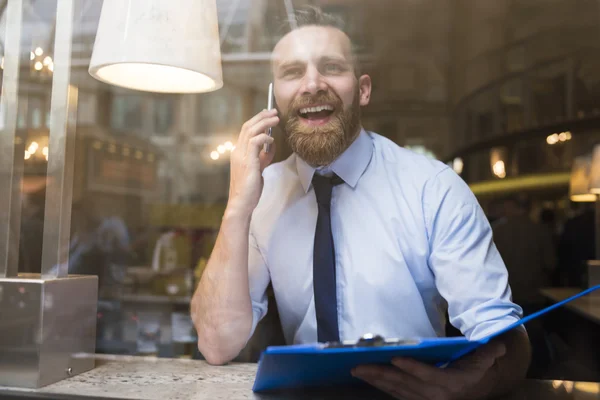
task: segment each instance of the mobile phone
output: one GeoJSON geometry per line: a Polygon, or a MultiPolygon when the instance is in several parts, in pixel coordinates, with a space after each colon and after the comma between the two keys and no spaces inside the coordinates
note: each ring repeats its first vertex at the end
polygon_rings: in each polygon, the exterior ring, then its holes
{"type": "MultiPolygon", "coordinates": [[[[268,89],[268,93],[267,110],[272,110],[274,106],[273,102],[274,102],[273,85],[272,81],[269,85],[268,89]]],[[[270,151],[270,145],[271,144],[267,143],[264,146],[264,152],[267,153],[270,151]]],[[[266,132],[268,136],[272,136],[272,128],[270,127],[266,132]]]]}

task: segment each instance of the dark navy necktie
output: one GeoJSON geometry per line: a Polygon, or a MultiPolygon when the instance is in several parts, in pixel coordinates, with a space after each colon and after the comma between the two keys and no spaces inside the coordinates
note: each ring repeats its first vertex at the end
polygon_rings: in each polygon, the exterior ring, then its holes
{"type": "Polygon", "coordinates": [[[313,269],[313,281],[318,340],[320,342],[339,341],[336,287],[335,253],[331,225],[331,210],[330,206],[333,186],[344,182],[336,175],[330,178],[315,174],[312,181],[318,205],[318,215],[314,240],[313,269]]]}

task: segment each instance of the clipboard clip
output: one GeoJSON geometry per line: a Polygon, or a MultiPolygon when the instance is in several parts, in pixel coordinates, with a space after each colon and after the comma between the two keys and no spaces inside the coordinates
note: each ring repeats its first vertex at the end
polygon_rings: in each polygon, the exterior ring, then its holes
{"type": "Polygon", "coordinates": [[[419,343],[419,341],[414,339],[399,339],[395,338],[389,339],[385,339],[383,336],[370,333],[367,333],[356,341],[337,341],[324,343],[323,349],[340,348],[366,348],[390,346],[407,345],[414,345],[419,343]]]}

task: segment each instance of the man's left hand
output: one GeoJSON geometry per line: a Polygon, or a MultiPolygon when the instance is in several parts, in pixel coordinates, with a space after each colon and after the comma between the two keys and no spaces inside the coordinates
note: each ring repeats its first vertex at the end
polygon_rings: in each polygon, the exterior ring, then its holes
{"type": "Polygon", "coordinates": [[[490,342],[477,350],[472,354],[461,359],[444,368],[439,368],[410,359],[402,358],[392,359],[392,366],[372,365],[358,366],[352,371],[352,375],[391,395],[395,398],[409,400],[439,400],[478,399],[486,396],[487,388],[482,387],[481,383],[486,375],[496,364],[496,360],[502,357],[506,352],[506,346],[501,342],[490,342]]]}

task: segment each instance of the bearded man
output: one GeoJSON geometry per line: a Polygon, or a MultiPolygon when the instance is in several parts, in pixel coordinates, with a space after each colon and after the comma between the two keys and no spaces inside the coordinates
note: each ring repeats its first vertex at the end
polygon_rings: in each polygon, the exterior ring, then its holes
{"type": "MultiPolygon", "coordinates": [[[[198,348],[210,364],[223,364],[238,356],[267,310],[266,288],[271,281],[285,338],[288,344],[357,340],[367,332],[391,338],[444,337],[447,311],[451,323],[470,339],[479,339],[521,319],[522,309],[512,302],[506,268],[493,242],[491,229],[474,195],[460,178],[444,164],[410,152],[379,135],[362,129],[360,109],[370,103],[371,77],[361,74],[352,44],[335,19],[313,7],[295,16],[296,27],[279,41],[271,54],[276,109],[259,113],[243,125],[231,161],[231,177],[229,198],[216,244],[192,301],[192,317],[198,332],[198,348]],[[274,141],[264,131],[280,124],[294,153],[287,160],[271,165],[275,149],[265,153],[263,146],[274,141]]],[[[451,399],[482,398],[500,393],[525,376],[531,354],[525,329],[508,333],[443,370],[408,359],[396,359],[389,366],[360,366],[351,372],[355,376],[396,397],[410,399],[451,399]]]]}

